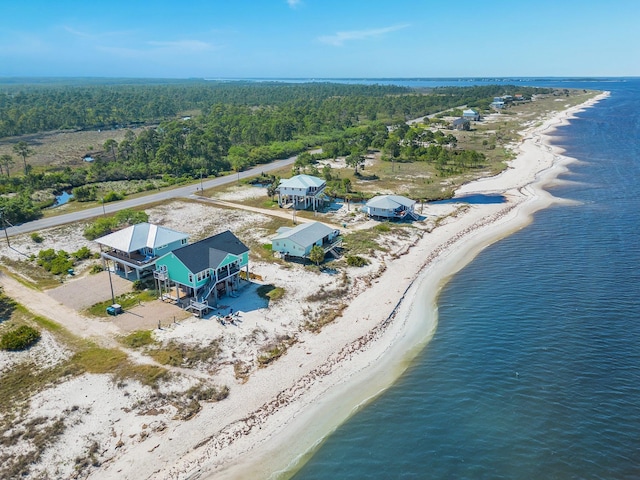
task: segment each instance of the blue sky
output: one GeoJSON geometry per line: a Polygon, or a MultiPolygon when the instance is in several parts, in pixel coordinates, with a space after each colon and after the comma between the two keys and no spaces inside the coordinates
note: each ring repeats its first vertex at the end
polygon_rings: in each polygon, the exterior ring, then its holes
{"type": "Polygon", "coordinates": [[[4,0],[0,9],[0,76],[77,76],[205,78],[269,77],[273,78],[534,76],[640,76],[640,49],[637,38],[640,16],[639,0],[436,0],[218,0],[148,1],[4,0]]]}

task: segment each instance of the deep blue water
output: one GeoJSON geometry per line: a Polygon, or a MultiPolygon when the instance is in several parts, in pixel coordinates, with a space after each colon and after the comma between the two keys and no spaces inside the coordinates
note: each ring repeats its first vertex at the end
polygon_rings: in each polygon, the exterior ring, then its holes
{"type": "MultiPolygon", "coordinates": [[[[559,130],[556,143],[583,162],[571,165],[569,173],[561,177],[572,182],[552,190],[554,195],[581,201],[577,206],[555,206],[537,213],[533,224],[486,249],[445,287],[439,299],[439,324],[434,338],[397,383],[338,429],[294,478],[299,479],[640,479],[640,193],[640,79],[627,79],[623,82],[590,82],[583,87],[612,90],[611,97],[579,115],[570,125],[559,130]]],[[[566,82],[560,86],[582,86],[581,82],[566,82]]]]}

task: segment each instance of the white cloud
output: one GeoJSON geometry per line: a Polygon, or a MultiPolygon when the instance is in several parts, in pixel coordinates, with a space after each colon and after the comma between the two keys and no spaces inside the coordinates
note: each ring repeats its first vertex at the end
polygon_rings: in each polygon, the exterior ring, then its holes
{"type": "Polygon", "coordinates": [[[375,29],[338,32],[332,35],[327,35],[319,37],[318,40],[324,43],[335,46],[342,46],[345,42],[355,40],[361,40],[381,36],[385,34],[403,29],[409,27],[408,23],[403,25],[398,25],[375,29]]]}
{"type": "Polygon", "coordinates": [[[169,49],[176,49],[187,52],[198,52],[216,49],[215,45],[203,41],[197,40],[181,40],[177,41],[150,41],[146,44],[156,47],[164,48],[169,49]]]}
{"type": "Polygon", "coordinates": [[[287,4],[292,8],[295,8],[301,4],[301,0],[287,0],[287,4]]]}
{"type": "Polygon", "coordinates": [[[63,25],[62,28],[64,30],[68,33],[74,36],[86,39],[98,39],[108,37],[125,37],[129,36],[134,32],[128,31],[108,31],[104,32],[92,31],[83,31],[67,25],[63,25]]]}

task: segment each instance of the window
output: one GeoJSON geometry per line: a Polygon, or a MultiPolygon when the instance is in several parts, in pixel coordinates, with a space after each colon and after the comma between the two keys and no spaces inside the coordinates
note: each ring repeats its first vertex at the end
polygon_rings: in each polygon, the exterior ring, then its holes
{"type": "Polygon", "coordinates": [[[187,241],[187,239],[182,239],[181,242],[182,245],[186,245],[187,241]]]}
{"type": "Polygon", "coordinates": [[[188,281],[191,283],[193,283],[193,276],[190,272],[188,275],[188,281]]]}

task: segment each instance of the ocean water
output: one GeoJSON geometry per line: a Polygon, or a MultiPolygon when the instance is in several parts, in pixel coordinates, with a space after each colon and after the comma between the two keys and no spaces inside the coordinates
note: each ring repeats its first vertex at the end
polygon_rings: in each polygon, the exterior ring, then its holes
{"type": "Polygon", "coordinates": [[[537,213],[531,225],[486,249],[444,288],[439,299],[439,325],[433,339],[398,382],[336,430],[293,478],[305,479],[640,479],[640,79],[610,80],[606,82],[567,81],[557,85],[611,90],[612,96],[580,114],[571,124],[558,130],[555,143],[581,162],[572,164],[563,185],[550,189],[554,195],[579,201],[579,205],[557,205],[537,213]]]}

